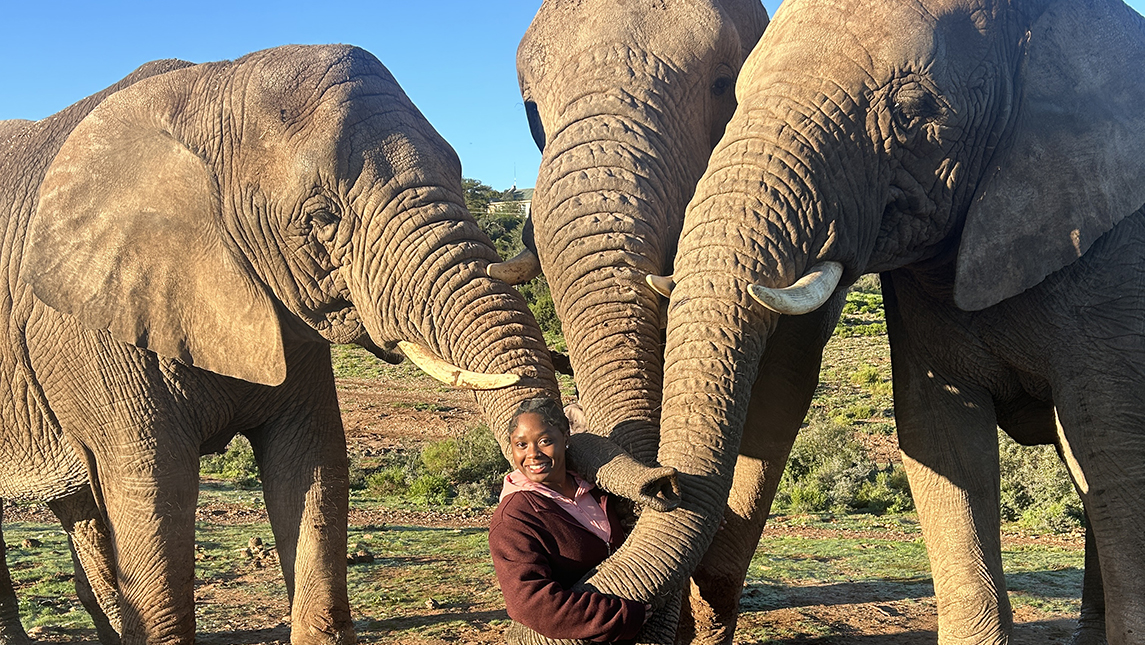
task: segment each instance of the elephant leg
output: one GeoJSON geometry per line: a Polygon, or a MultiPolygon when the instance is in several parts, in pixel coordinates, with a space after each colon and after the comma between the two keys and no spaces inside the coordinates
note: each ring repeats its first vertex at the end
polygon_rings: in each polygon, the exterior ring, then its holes
{"type": "Polygon", "coordinates": [[[691,594],[687,601],[691,617],[683,616],[677,642],[732,644],[739,611],[739,602],[747,571],[758,544],[795,438],[811,403],[818,381],[823,348],[831,336],[845,300],[846,293],[841,291],[820,309],[807,315],[781,317],[761,361],[759,376],[753,388],[724,522],[693,576],[691,594]]]}
{"type": "Polygon", "coordinates": [[[940,643],[1007,643],[1013,620],[1001,564],[999,493],[1000,481],[996,424],[990,395],[980,390],[945,379],[936,372],[909,360],[902,360],[892,352],[899,442],[926,543],[938,603],[940,643]]]}
{"type": "Polygon", "coordinates": [[[292,645],[344,645],[357,642],[350,615],[346,583],[346,565],[348,494],[348,463],[344,435],[331,381],[328,400],[323,405],[298,411],[299,416],[286,423],[267,425],[249,435],[262,473],[264,496],[291,605],[292,645]]]}
{"type": "Polygon", "coordinates": [[[100,642],[105,645],[118,645],[120,641],[121,620],[120,615],[120,597],[115,578],[115,566],[111,537],[90,489],[85,487],[73,495],[48,502],[49,507],[60,521],[68,536],[73,559],[77,595],[94,622],[100,642]]]}
{"type": "Polygon", "coordinates": [[[739,611],[739,602],[747,570],[764,527],[787,456],[786,451],[779,460],[764,460],[742,455],[738,457],[731,493],[723,524],[692,577],[691,593],[686,601],[687,611],[682,613],[676,643],[711,644],[732,644],[739,611]]]}
{"type": "MultiPolygon", "coordinates": [[[[3,538],[2,530],[0,530],[0,645],[31,645],[31,641],[24,630],[20,620],[18,602],[15,592],[13,582],[6,561],[6,545],[3,538]]],[[[2,500],[0,500],[0,508],[2,508],[2,500]]]]}
{"type": "MultiPolygon", "coordinates": [[[[1094,364],[1092,368],[1098,371],[1081,386],[1056,397],[1058,416],[1059,446],[1083,500],[1095,549],[1087,551],[1087,578],[1090,574],[1090,559],[1097,559],[1104,599],[1106,638],[1114,644],[1140,643],[1145,635],[1145,525],[1141,517],[1141,494],[1145,489],[1144,410],[1127,407],[1124,402],[1110,402],[1107,391],[1141,392],[1142,385],[1118,373],[1115,365],[1103,366],[1094,364]]],[[[1134,400],[1131,405],[1140,406],[1142,402],[1134,400]]],[[[1097,581],[1086,579],[1089,586],[1097,581]]]]}
{"type": "Polygon", "coordinates": [[[1078,627],[1070,641],[1070,645],[1106,645],[1105,601],[1097,550],[1092,529],[1087,523],[1085,542],[1085,564],[1080,617],[1078,627]]]}
{"type": "Polygon", "coordinates": [[[126,645],[191,645],[195,636],[194,591],[194,550],[195,512],[198,490],[198,445],[182,442],[169,433],[158,436],[145,432],[141,436],[155,438],[145,442],[133,442],[131,450],[123,448],[95,452],[99,482],[114,482],[114,488],[102,490],[115,548],[116,578],[121,596],[122,642],[126,645]]]}
{"type": "Polygon", "coordinates": [[[1002,569],[1000,526],[1000,474],[997,430],[999,418],[992,395],[979,385],[951,377],[941,357],[953,357],[959,369],[979,378],[990,369],[989,357],[978,349],[957,318],[946,316],[928,325],[908,324],[907,316],[932,310],[929,301],[919,297],[911,279],[905,276],[900,290],[899,274],[891,272],[881,274],[892,365],[896,421],[900,448],[927,548],[938,606],[939,643],[946,645],[961,643],[980,645],[1008,643],[1013,619],[1002,569]]]}

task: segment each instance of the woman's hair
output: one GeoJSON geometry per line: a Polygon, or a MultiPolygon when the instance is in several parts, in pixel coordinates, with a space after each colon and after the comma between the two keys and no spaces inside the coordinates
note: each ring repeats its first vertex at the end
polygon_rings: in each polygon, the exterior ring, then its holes
{"type": "Polygon", "coordinates": [[[560,403],[550,398],[531,398],[522,402],[510,418],[508,431],[510,436],[516,428],[519,417],[523,414],[532,413],[540,415],[545,424],[558,430],[567,437],[570,433],[569,422],[560,403]]]}

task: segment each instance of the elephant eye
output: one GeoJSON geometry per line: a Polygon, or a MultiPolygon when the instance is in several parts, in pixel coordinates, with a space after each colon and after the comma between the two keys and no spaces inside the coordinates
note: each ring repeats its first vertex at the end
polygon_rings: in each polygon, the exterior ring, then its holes
{"type": "Polygon", "coordinates": [[[320,228],[324,228],[329,226],[338,224],[341,219],[333,209],[319,209],[309,213],[309,218],[313,226],[320,228]]]}
{"type": "Polygon", "coordinates": [[[715,96],[721,96],[727,92],[733,85],[733,79],[726,76],[721,76],[714,81],[711,87],[711,93],[715,96]]]}
{"type": "Polygon", "coordinates": [[[312,205],[305,210],[305,221],[318,238],[325,242],[331,242],[335,237],[341,218],[336,205],[322,200],[312,205]]]}
{"type": "Polygon", "coordinates": [[[539,150],[543,153],[546,141],[546,137],[543,125],[541,121],[536,103],[530,99],[524,102],[527,119],[529,124],[531,134],[539,150]]]}
{"type": "Polygon", "coordinates": [[[894,97],[892,111],[896,124],[903,129],[908,129],[921,120],[927,121],[939,118],[943,114],[938,100],[931,92],[927,91],[917,84],[911,84],[899,90],[894,97]]]}

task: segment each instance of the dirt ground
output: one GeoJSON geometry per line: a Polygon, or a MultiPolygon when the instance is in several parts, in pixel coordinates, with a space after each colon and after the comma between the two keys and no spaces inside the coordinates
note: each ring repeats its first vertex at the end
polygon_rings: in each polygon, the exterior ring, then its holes
{"type": "MultiPolygon", "coordinates": [[[[937,640],[936,606],[928,584],[925,591],[911,594],[890,591],[878,583],[858,582],[800,587],[786,593],[782,608],[753,611],[741,616],[741,627],[773,635],[765,639],[736,639],[736,643],[826,643],[844,645],[887,643],[906,645],[934,644],[937,640]]],[[[427,378],[413,377],[380,384],[377,380],[344,379],[338,384],[350,451],[366,455],[455,436],[482,421],[472,394],[443,388],[427,378]]],[[[474,591],[473,601],[457,607],[429,605],[411,615],[378,619],[356,616],[360,642],[427,645],[503,643],[502,628],[507,617],[497,589],[474,591]],[[441,631],[432,627],[446,624],[459,626],[441,631]]],[[[200,584],[196,589],[197,603],[244,608],[227,619],[225,630],[199,630],[197,642],[207,645],[284,645],[289,642],[288,609],[284,594],[266,598],[253,593],[247,588],[257,583],[281,578],[276,565],[250,572],[248,579],[219,584],[200,584]]],[[[351,509],[350,527],[397,525],[464,529],[487,526],[489,512],[466,517],[431,511],[375,511],[351,509]]],[[[1015,614],[1014,644],[1041,645],[1067,642],[1074,626],[1069,618],[1023,607],[1015,614]]],[[[241,524],[265,521],[265,514],[255,509],[218,505],[200,507],[200,520],[241,524]]],[[[48,628],[33,630],[33,637],[44,643],[95,643],[94,634],[48,628]]],[[[808,537],[850,537],[843,532],[778,524],[770,527],[765,534],[808,537]]],[[[912,541],[918,535],[888,531],[852,537],[912,541]]],[[[53,521],[45,511],[26,517],[6,515],[5,520],[53,521]]],[[[898,452],[893,436],[880,439],[891,444],[876,446],[880,453],[898,452]]],[[[1030,540],[1046,545],[1054,540],[1009,537],[1007,545],[1030,540]]],[[[1076,536],[1056,540],[1063,546],[1079,547],[1076,536]]]]}

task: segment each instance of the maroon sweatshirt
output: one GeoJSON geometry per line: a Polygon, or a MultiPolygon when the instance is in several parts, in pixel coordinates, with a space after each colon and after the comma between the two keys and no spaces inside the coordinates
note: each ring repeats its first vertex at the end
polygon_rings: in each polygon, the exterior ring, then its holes
{"type": "Polygon", "coordinates": [[[491,520],[489,540],[494,566],[510,618],[547,637],[559,639],[582,639],[603,642],[634,639],[645,622],[644,603],[593,592],[570,590],[581,578],[620,545],[624,537],[619,520],[606,495],[595,488],[591,493],[603,506],[612,528],[612,540],[609,544],[580,524],[551,498],[526,490],[511,494],[502,501],[491,520]]]}

